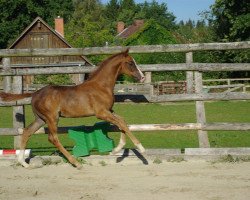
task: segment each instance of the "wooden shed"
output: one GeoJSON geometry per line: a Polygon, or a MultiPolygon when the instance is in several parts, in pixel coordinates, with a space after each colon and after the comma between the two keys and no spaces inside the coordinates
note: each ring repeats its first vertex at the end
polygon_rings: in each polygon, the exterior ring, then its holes
{"type": "MultiPolygon", "coordinates": [[[[12,49],[18,49],[41,48],[73,48],[64,38],[64,27],[63,18],[59,17],[55,19],[55,29],[51,28],[42,18],[38,17],[21,33],[21,34],[16,40],[9,48],[12,49]]],[[[77,63],[82,65],[83,67],[88,65],[92,65],[90,61],[89,61],[83,56],[58,56],[54,57],[21,57],[11,58],[11,64],[44,64],[67,63],[77,63]]],[[[73,82],[78,83],[81,81],[80,75],[73,75],[73,82]]],[[[26,82],[32,82],[32,79],[29,75],[29,78],[26,77],[26,82]]]]}

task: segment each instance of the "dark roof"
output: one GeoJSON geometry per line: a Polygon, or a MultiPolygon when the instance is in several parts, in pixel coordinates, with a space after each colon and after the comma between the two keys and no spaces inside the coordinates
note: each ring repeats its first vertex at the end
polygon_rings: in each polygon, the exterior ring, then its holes
{"type": "MultiPolygon", "coordinates": [[[[32,23],[27,27],[26,28],[14,42],[14,43],[9,46],[9,49],[13,48],[18,41],[22,39],[21,38],[33,27],[33,25],[39,21],[43,24],[52,32],[63,42],[70,48],[74,48],[64,39],[65,38],[61,36],[61,34],[56,31],[47,24],[42,18],[38,17],[36,17],[32,23]]],[[[85,56],[81,56],[87,63],[93,65],[85,56]]]]}
{"type": "Polygon", "coordinates": [[[144,24],[144,20],[135,20],[134,23],[126,28],[120,33],[115,37],[117,37],[125,39],[127,38],[138,31],[142,28],[144,24]]]}
{"type": "Polygon", "coordinates": [[[68,47],[72,48],[72,46],[57,32],[46,23],[42,18],[38,17],[36,17],[31,24],[27,27],[26,28],[14,42],[15,43],[11,44],[9,48],[11,49],[26,33],[30,30],[35,23],[39,21],[43,24],[52,32],[65,43],[68,47]]]}

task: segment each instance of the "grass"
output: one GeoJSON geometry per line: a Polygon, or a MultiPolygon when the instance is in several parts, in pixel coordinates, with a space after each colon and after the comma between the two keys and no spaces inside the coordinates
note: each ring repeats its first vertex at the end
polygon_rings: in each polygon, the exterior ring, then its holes
{"type": "MultiPolygon", "coordinates": [[[[117,104],[113,107],[116,113],[124,117],[128,124],[167,123],[192,123],[196,121],[195,112],[195,103],[191,102],[185,103],[152,104],[117,104]]],[[[175,148],[198,147],[197,131],[151,131],[149,132],[135,132],[135,134],[146,148],[175,148]]],[[[250,109],[250,101],[222,101],[220,102],[207,102],[205,105],[207,122],[239,122],[244,123],[250,122],[250,117],[249,113],[250,109]]],[[[212,147],[250,147],[250,131],[209,131],[209,139],[212,147]]],[[[34,153],[40,155],[44,154],[49,155],[57,150],[48,142],[47,135],[42,135],[33,135],[28,144],[28,148],[32,148],[34,153]]],[[[92,125],[98,121],[95,117],[90,117],[86,118],[78,118],[74,119],[68,118],[62,118],[59,122],[59,126],[92,125]]],[[[12,107],[0,107],[0,128],[12,127],[12,107]]],[[[13,136],[0,136],[0,149],[13,148],[13,136]]],[[[61,142],[68,150],[72,150],[74,143],[71,139],[69,139],[67,134],[60,134],[59,137],[61,142]]],[[[25,106],[26,120],[26,125],[33,121],[33,117],[30,106],[25,106]]],[[[116,145],[119,140],[119,133],[109,133],[109,137],[114,139],[116,145]]],[[[129,139],[126,147],[133,147],[129,139]]]]}

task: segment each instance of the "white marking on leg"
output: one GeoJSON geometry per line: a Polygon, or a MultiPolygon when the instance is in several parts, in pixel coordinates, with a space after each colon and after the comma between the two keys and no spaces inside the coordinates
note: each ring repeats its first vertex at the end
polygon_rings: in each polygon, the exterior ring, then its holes
{"type": "Polygon", "coordinates": [[[110,154],[113,155],[114,155],[121,151],[121,150],[125,145],[126,144],[123,140],[121,137],[119,143],[117,146],[117,148],[116,146],[110,154]]]}
{"type": "Polygon", "coordinates": [[[25,152],[25,150],[20,150],[18,157],[18,161],[23,167],[28,168],[29,166],[29,164],[25,162],[24,156],[25,152]]]}
{"type": "Polygon", "coordinates": [[[137,144],[139,145],[136,145],[139,150],[140,153],[144,153],[145,152],[145,148],[143,147],[141,143],[137,144]]]}

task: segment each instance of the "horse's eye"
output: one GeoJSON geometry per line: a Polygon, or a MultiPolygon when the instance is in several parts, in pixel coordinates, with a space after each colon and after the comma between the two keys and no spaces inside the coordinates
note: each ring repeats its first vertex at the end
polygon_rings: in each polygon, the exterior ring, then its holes
{"type": "Polygon", "coordinates": [[[134,65],[135,67],[134,62],[130,61],[132,62],[128,62],[128,66],[131,71],[134,70],[134,65]]]}

